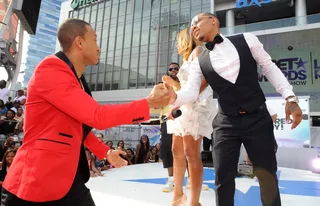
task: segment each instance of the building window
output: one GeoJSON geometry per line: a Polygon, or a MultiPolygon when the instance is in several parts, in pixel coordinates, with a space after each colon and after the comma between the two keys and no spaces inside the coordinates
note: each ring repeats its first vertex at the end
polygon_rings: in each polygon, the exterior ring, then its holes
{"type": "Polygon", "coordinates": [[[117,83],[113,83],[112,86],[112,90],[118,90],[119,88],[119,84],[117,83]]]}
{"type": "Polygon", "coordinates": [[[202,11],[209,11],[210,0],[181,0],[177,1],[165,0],[152,0],[126,1],[107,1],[84,7],[69,13],[69,17],[84,19],[90,22],[97,32],[99,38],[98,42],[101,47],[101,61],[98,67],[94,66],[88,68],[85,73],[90,87],[93,91],[145,88],[151,87],[161,80],[162,75],[167,72],[167,66],[171,61],[181,62],[181,59],[177,53],[176,48],[176,38],[178,33],[183,29],[189,26],[192,17],[202,11]]]}
{"type": "Polygon", "coordinates": [[[108,90],[106,91],[110,90],[110,84],[108,82],[106,85],[105,83],[104,90],[108,90]]]}
{"type": "Polygon", "coordinates": [[[91,91],[95,91],[95,84],[90,84],[90,89],[91,91]]]}
{"type": "Polygon", "coordinates": [[[97,91],[102,91],[103,89],[103,84],[102,83],[98,83],[97,86],[97,91]]]}

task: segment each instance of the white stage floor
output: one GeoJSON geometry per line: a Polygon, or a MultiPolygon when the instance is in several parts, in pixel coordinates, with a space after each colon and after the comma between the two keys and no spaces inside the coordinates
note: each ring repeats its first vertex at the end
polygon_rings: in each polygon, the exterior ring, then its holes
{"type": "MultiPolygon", "coordinates": [[[[91,192],[97,206],[115,205],[120,206],[124,206],[128,205],[135,206],[170,206],[173,193],[163,193],[161,190],[167,179],[167,171],[163,169],[161,163],[148,164],[129,166],[119,169],[106,170],[103,177],[99,177],[91,178],[87,185],[91,192]]],[[[279,168],[278,174],[279,178],[279,184],[282,202],[282,206],[320,206],[320,174],[315,174],[309,171],[297,170],[285,168],[279,168]]],[[[236,178],[236,183],[235,206],[261,206],[259,186],[257,180],[244,177],[236,178]]],[[[211,189],[208,191],[202,191],[200,200],[203,206],[211,206],[215,205],[214,176],[214,170],[210,169],[205,169],[204,179],[204,183],[208,184],[211,189]]],[[[189,196],[189,190],[185,188],[185,193],[189,196]]]]}

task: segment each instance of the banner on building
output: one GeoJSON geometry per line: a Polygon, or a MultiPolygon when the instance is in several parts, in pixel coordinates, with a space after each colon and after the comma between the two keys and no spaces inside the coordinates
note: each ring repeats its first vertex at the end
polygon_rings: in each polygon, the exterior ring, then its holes
{"type": "Polygon", "coordinates": [[[142,128],[138,125],[128,125],[126,126],[122,126],[110,128],[106,130],[97,130],[96,133],[100,133],[104,134],[106,139],[113,141],[117,140],[130,141],[137,141],[139,140],[140,128],[142,128]]]}
{"type": "Polygon", "coordinates": [[[304,144],[307,144],[310,139],[310,131],[309,108],[309,97],[300,97],[299,105],[301,109],[303,114],[303,118],[301,122],[298,127],[292,130],[291,128],[292,124],[292,117],[289,123],[290,124],[286,123],[285,108],[286,101],[281,98],[268,98],[268,105],[271,105],[273,110],[277,113],[277,118],[274,124],[274,133],[279,147],[287,147],[302,148],[304,144]]]}
{"type": "MultiPolygon", "coordinates": [[[[319,35],[320,29],[318,28],[314,29],[296,31],[284,32],[259,36],[259,40],[263,43],[265,49],[270,55],[273,61],[278,67],[293,87],[296,95],[303,96],[310,96],[310,112],[320,112],[320,94],[319,90],[320,84],[320,51],[319,46],[320,40],[319,35]]],[[[257,68],[259,72],[258,76],[258,80],[264,92],[268,96],[273,96],[278,94],[275,89],[264,74],[262,72],[261,68],[257,68]]]]}
{"type": "Polygon", "coordinates": [[[158,143],[160,143],[160,125],[142,125],[142,128],[141,135],[145,134],[149,137],[150,145],[153,146],[154,146],[158,143]]]}
{"type": "Polygon", "coordinates": [[[95,130],[95,134],[101,133],[104,135],[104,139],[108,140],[113,141],[115,147],[118,141],[123,140],[125,143],[125,148],[136,148],[136,146],[139,142],[140,141],[140,137],[144,134],[148,136],[149,137],[150,145],[153,146],[160,142],[160,125],[125,125],[127,126],[122,126],[110,128],[106,130],[95,130]]]}

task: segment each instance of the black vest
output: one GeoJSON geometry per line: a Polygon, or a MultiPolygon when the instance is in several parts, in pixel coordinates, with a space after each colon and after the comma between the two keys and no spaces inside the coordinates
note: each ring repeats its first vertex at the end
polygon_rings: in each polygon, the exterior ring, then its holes
{"type": "Polygon", "coordinates": [[[234,84],[226,80],[216,73],[212,66],[209,56],[210,51],[206,50],[199,56],[199,61],[202,72],[208,83],[212,88],[218,95],[218,101],[221,109],[223,113],[228,115],[235,116],[239,115],[239,111],[245,111],[249,113],[254,111],[264,104],[266,100],[263,92],[259,84],[258,80],[257,63],[253,57],[244,37],[243,34],[233,36],[228,38],[234,45],[239,55],[240,63],[240,68],[238,78],[234,84]]]}

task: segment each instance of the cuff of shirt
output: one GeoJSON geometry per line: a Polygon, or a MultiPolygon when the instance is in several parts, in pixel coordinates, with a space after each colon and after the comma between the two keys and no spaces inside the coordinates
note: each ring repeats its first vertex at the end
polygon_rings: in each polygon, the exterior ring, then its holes
{"type": "Polygon", "coordinates": [[[284,99],[288,98],[290,96],[295,96],[294,92],[289,90],[289,91],[282,92],[284,93],[282,95],[284,99]]]}
{"type": "Polygon", "coordinates": [[[182,105],[184,103],[180,100],[182,99],[178,97],[180,96],[178,91],[177,93],[176,91],[176,96],[177,94],[175,102],[169,106],[172,108],[177,107],[182,105]]]}

